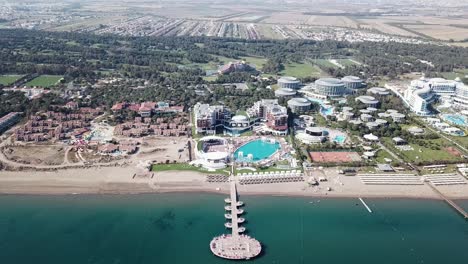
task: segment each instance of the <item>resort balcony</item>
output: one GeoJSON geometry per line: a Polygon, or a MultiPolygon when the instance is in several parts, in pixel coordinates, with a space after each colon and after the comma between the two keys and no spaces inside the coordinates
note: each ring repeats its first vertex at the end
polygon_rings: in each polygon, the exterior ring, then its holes
{"type": "Polygon", "coordinates": [[[237,222],[240,223],[241,223],[245,222],[245,218],[238,218],[237,222]]]}
{"type": "Polygon", "coordinates": [[[224,214],[225,218],[228,219],[232,219],[232,215],[230,214],[224,214]]]}
{"type": "Polygon", "coordinates": [[[230,222],[226,222],[225,225],[226,228],[232,228],[232,223],[230,222]]]}

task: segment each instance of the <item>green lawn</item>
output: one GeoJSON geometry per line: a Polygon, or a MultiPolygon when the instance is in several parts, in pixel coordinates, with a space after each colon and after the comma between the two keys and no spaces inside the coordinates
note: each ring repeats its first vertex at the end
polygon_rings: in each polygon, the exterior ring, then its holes
{"type": "Polygon", "coordinates": [[[59,82],[63,77],[64,76],[54,75],[42,75],[34,79],[27,83],[26,82],[26,86],[31,87],[37,86],[40,87],[46,88],[57,85],[59,82]]]}
{"type": "Polygon", "coordinates": [[[410,151],[401,151],[395,148],[390,138],[383,138],[387,146],[390,146],[394,151],[399,153],[403,157],[405,161],[414,162],[440,161],[454,161],[461,160],[460,156],[455,156],[449,153],[445,148],[452,145],[441,138],[433,140],[425,140],[431,145],[429,146],[420,146],[416,144],[410,144],[414,150],[410,151]],[[433,149],[430,146],[438,146],[441,149],[433,149]]]}
{"type": "MultiPolygon", "coordinates": [[[[466,147],[467,145],[468,147],[468,136],[458,137],[452,136],[448,136],[448,137],[456,142],[461,145],[466,147]]],[[[468,130],[465,130],[465,133],[468,132],[468,130]]]]}
{"type": "Polygon", "coordinates": [[[267,60],[265,58],[257,57],[242,57],[242,59],[246,61],[249,65],[250,64],[256,65],[255,66],[257,70],[261,70],[261,69],[266,62],[267,60]]]}
{"type": "Polygon", "coordinates": [[[384,160],[387,159],[391,159],[393,163],[394,162],[397,161],[391,156],[392,155],[385,150],[381,149],[377,152],[375,159],[377,163],[388,163],[384,160]]]}
{"type": "Polygon", "coordinates": [[[330,62],[326,59],[314,59],[316,60],[312,60],[314,64],[316,64],[318,66],[328,68],[337,68],[339,67],[330,62]]]}
{"type": "Polygon", "coordinates": [[[453,80],[454,79],[458,77],[460,78],[464,78],[467,74],[468,76],[468,69],[454,69],[453,72],[441,72],[441,74],[444,78],[453,80]]]}
{"type": "Polygon", "coordinates": [[[348,59],[338,59],[337,62],[346,67],[351,66],[353,66],[358,65],[356,63],[348,59]]]}
{"type": "Polygon", "coordinates": [[[204,75],[203,80],[208,81],[216,81],[217,77],[218,76],[205,76],[204,75]]]}
{"type": "Polygon", "coordinates": [[[182,163],[172,163],[170,164],[153,164],[152,167],[152,171],[156,172],[165,171],[194,171],[204,173],[212,174],[212,173],[229,175],[229,169],[218,170],[214,171],[209,171],[203,168],[201,168],[182,163]]]}
{"type": "Polygon", "coordinates": [[[0,75],[0,84],[3,85],[10,85],[14,83],[18,80],[24,76],[25,75],[0,75]]]}
{"type": "Polygon", "coordinates": [[[312,76],[313,77],[320,77],[322,73],[320,69],[316,66],[308,63],[289,63],[284,65],[285,69],[279,73],[284,76],[290,76],[297,77],[299,78],[312,76]]]}

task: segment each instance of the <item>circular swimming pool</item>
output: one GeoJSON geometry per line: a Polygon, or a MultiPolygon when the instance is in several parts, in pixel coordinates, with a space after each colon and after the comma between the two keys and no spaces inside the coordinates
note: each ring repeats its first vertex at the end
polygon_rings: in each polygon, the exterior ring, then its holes
{"type": "Polygon", "coordinates": [[[280,144],[278,142],[267,139],[258,139],[249,142],[245,144],[240,147],[234,152],[234,156],[236,161],[246,161],[255,162],[260,161],[266,159],[272,155],[281,148],[280,144]]]}

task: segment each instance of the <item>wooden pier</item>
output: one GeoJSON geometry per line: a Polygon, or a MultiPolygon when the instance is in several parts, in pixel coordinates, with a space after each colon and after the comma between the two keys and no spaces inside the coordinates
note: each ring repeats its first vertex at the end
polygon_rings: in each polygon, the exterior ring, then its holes
{"type": "Polygon", "coordinates": [[[433,185],[432,184],[428,184],[443,200],[455,210],[466,219],[468,219],[468,214],[465,210],[450,199],[447,197],[441,192],[433,185]]]}

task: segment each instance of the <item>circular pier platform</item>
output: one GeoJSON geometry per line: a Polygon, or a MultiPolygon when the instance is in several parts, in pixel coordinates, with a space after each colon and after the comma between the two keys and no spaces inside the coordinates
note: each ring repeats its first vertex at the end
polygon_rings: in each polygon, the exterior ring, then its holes
{"type": "Polygon", "coordinates": [[[240,235],[222,235],[214,238],[210,243],[210,248],[213,254],[219,257],[227,259],[236,260],[246,260],[254,258],[260,254],[262,249],[260,242],[253,238],[247,235],[242,234],[240,235]]]}

